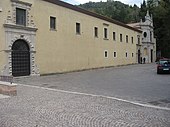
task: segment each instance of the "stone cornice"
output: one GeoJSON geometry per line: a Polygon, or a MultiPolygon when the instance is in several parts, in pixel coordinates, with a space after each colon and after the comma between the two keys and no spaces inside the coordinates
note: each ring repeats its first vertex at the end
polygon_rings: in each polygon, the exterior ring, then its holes
{"type": "Polygon", "coordinates": [[[11,0],[11,2],[14,2],[19,4],[23,4],[27,6],[32,6],[32,4],[30,3],[25,2],[17,0],[11,0]]]}
{"type": "Polygon", "coordinates": [[[10,28],[23,30],[32,31],[36,32],[38,29],[38,28],[33,27],[35,28],[31,27],[27,27],[18,25],[8,24],[4,24],[5,29],[6,28],[10,28]]]}

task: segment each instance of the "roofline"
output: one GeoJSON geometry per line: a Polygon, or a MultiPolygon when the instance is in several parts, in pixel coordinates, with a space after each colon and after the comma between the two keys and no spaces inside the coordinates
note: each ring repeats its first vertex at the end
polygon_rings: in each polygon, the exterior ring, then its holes
{"type": "Polygon", "coordinates": [[[97,18],[107,21],[111,23],[113,23],[124,27],[138,32],[141,33],[142,33],[142,31],[138,29],[131,27],[123,23],[113,19],[106,17],[90,11],[86,10],[71,4],[69,4],[65,2],[58,0],[42,0],[53,4],[54,4],[64,7],[65,7],[72,10],[77,11],[84,14],[97,18]]]}

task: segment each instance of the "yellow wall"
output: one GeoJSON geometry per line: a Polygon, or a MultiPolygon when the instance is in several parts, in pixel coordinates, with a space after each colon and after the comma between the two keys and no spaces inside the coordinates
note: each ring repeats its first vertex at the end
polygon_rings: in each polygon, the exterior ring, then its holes
{"type": "Polygon", "coordinates": [[[5,30],[3,26],[3,23],[4,25],[6,18],[7,20],[8,11],[10,10],[11,13],[11,4],[9,0],[0,0],[0,7],[2,10],[2,12],[0,12],[0,73],[1,71],[4,67],[8,61],[7,60],[7,53],[4,52],[4,50],[6,49],[5,45],[6,47],[5,43],[6,45],[5,40],[5,30]]]}
{"type": "Polygon", "coordinates": [[[132,30],[104,21],[72,10],[56,5],[42,1],[35,1],[34,6],[34,18],[38,29],[37,34],[36,43],[37,57],[38,66],[40,69],[41,74],[47,73],[51,73],[67,71],[79,70],[83,69],[103,67],[106,66],[112,66],[129,64],[136,63],[136,49],[137,35],[138,33],[132,30]],[[52,31],[49,27],[49,22],[50,16],[56,17],[56,31],[52,31]],[[109,40],[103,40],[103,31],[104,27],[108,27],[109,35],[109,40]],[[76,22],[81,23],[81,35],[76,35],[75,26],[76,22]],[[94,38],[94,27],[98,27],[99,33],[98,38],[94,38]],[[113,41],[112,36],[112,31],[115,31],[117,35],[116,41],[113,41]],[[109,54],[109,58],[104,58],[104,50],[108,50],[109,54]],[[119,42],[119,35],[121,32],[123,35],[123,42],[119,42]],[[125,43],[125,37],[127,34],[129,37],[129,43],[125,43]],[[117,58],[113,58],[113,53],[115,50],[117,53],[117,58]],[[131,43],[131,38],[132,34],[134,39],[134,44],[131,43]],[[125,57],[126,50],[128,53],[128,58],[125,57]],[[102,25],[104,23],[109,24],[109,26],[102,25]],[[134,56],[132,59],[131,55],[134,52],[134,56]],[[36,13],[40,11],[42,13],[36,13]]]}
{"type": "MultiPolygon", "coordinates": [[[[37,28],[35,45],[36,51],[36,56],[35,60],[37,65],[40,70],[40,74],[56,73],[72,71],[86,69],[103,67],[121,65],[131,64],[136,63],[136,51],[137,35],[140,35],[140,33],[136,31],[99,19],[76,11],[40,0],[21,0],[25,2],[32,3],[31,11],[31,15],[32,15],[37,28]],[[56,17],[56,30],[50,30],[50,16],[56,17]],[[81,23],[81,35],[77,35],[75,30],[76,22],[81,23]],[[104,28],[108,28],[108,40],[103,40],[104,34],[104,28]],[[98,27],[98,38],[94,38],[94,27],[98,27]],[[109,54],[108,58],[104,58],[104,51],[107,50],[109,54]],[[120,32],[123,36],[123,42],[119,42],[119,38],[120,32]],[[116,32],[116,41],[113,41],[113,32],[116,32]],[[128,43],[125,42],[125,36],[128,35],[129,39],[128,43]],[[117,52],[117,57],[113,59],[113,52],[117,52]],[[131,38],[133,35],[134,41],[133,45],[131,42],[131,38]],[[128,53],[128,57],[125,56],[126,52],[128,53]],[[108,26],[103,24],[103,23],[108,24],[108,26]],[[135,55],[132,57],[132,53],[135,55]]],[[[1,34],[5,38],[3,27],[2,25],[0,29],[1,34]]],[[[5,42],[4,38],[0,38],[0,44],[5,42]]],[[[7,2],[2,5],[7,5],[11,6],[12,5],[5,0],[7,2]]],[[[0,25],[2,22],[0,19],[0,25]]],[[[7,1],[10,2],[10,0],[7,1]]]]}

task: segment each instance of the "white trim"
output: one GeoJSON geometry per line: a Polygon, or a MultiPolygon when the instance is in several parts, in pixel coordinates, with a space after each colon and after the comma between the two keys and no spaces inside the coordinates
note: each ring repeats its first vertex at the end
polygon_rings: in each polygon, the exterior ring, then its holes
{"type": "Polygon", "coordinates": [[[0,8],[0,12],[4,11],[3,10],[1,6],[0,8]]]}
{"type": "Polygon", "coordinates": [[[108,50],[104,50],[104,58],[106,58],[110,57],[109,56],[108,50]],[[107,57],[105,55],[106,51],[107,53],[107,57]]]}
{"type": "Polygon", "coordinates": [[[113,53],[113,58],[117,58],[117,52],[115,50],[113,53]],[[114,53],[116,53],[116,56],[114,56],[114,53]]]}
{"type": "Polygon", "coordinates": [[[126,50],[125,55],[125,57],[128,58],[128,52],[126,50]]]}
{"type": "Polygon", "coordinates": [[[116,41],[117,40],[116,36],[116,32],[114,30],[112,33],[112,37],[113,41],[116,41]],[[113,33],[115,33],[115,40],[113,37],[113,33]]]}

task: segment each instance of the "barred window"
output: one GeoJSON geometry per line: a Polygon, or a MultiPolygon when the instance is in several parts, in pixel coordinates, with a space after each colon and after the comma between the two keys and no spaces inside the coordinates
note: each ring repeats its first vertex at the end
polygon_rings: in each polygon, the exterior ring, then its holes
{"type": "Polygon", "coordinates": [[[17,25],[21,25],[26,26],[26,10],[24,9],[16,8],[16,23],[17,25]]]}

